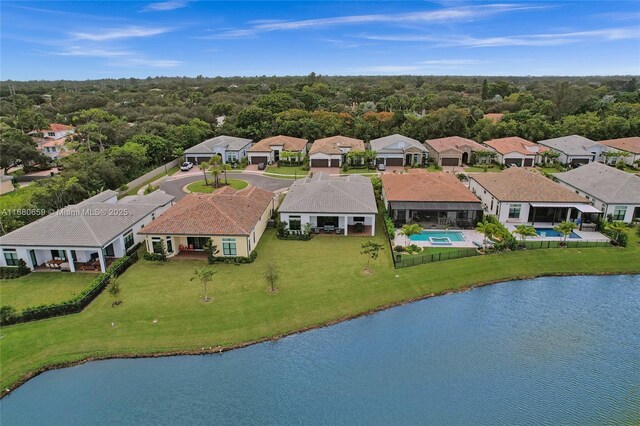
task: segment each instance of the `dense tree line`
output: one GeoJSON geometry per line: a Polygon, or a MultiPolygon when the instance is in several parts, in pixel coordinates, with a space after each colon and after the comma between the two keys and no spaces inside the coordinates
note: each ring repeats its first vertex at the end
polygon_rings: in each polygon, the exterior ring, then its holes
{"type": "Polygon", "coordinates": [[[480,141],[507,136],[520,136],[533,141],[569,134],[579,134],[595,140],[640,135],[640,94],[635,77],[532,78],[528,77],[506,77],[496,78],[405,76],[383,77],[329,77],[312,74],[306,77],[166,78],[72,81],[3,82],[0,86],[0,167],[7,168],[17,160],[30,164],[45,162],[25,133],[55,123],[71,124],[78,129],[70,144],[79,152],[59,161],[63,170],[60,177],[39,183],[43,190],[33,203],[51,206],[77,201],[102,189],[115,189],[152,168],[178,156],[186,149],[211,136],[222,134],[258,139],[279,134],[315,139],[339,134],[368,140],[394,133],[399,133],[420,140],[456,135],[480,141]],[[52,188],[65,194],[61,202],[46,199],[46,193],[52,188]],[[504,113],[503,119],[497,122],[482,117],[487,113],[504,113]]]}

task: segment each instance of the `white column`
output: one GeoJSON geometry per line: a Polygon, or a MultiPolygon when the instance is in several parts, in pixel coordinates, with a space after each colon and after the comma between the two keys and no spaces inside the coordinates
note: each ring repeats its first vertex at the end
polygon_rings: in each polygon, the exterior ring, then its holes
{"type": "Polygon", "coordinates": [[[102,273],[106,272],[106,264],[102,248],[99,248],[98,251],[99,258],[101,270],[102,273]]]}
{"type": "Polygon", "coordinates": [[[345,237],[347,235],[348,225],[348,216],[344,216],[344,233],[345,237]]]}
{"type": "Polygon", "coordinates": [[[374,216],[376,215],[372,216],[372,221],[371,236],[375,236],[375,228],[376,222],[375,224],[376,217],[374,216]]]}
{"type": "Polygon", "coordinates": [[[67,251],[66,249],[66,254],[70,269],[70,272],[76,272],[75,267],[75,265],[72,254],[72,250],[68,249],[67,251]]]}

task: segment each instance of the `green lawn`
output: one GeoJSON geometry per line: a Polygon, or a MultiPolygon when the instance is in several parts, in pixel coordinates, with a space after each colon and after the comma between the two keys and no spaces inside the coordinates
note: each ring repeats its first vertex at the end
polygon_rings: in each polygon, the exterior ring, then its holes
{"type": "Polygon", "coordinates": [[[18,188],[14,191],[0,196],[0,209],[5,209],[10,210],[26,208],[31,205],[31,198],[35,189],[36,188],[32,185],[22,187],[18,188]]]}
{"type": "MultiPolygon", "coordinates": [[[[187,186],[187,190],[191,192],[204,193],[212,193],[216,189],[211,185],[211,181],[209,181],[209,185],[206,185],[204,180],[200,180],[192,183],[187,186]]],[[[227,181],[229,186],[237,190],[242,189],[248,186],[248,184],[246,181],[238,179],[228,178],[227,181]]],[[[225,180],[223,176],[221,179],[221,184],[225,185],[225,180]]]]}
{"type": "Polygon", "coordinates": [[[275,174],[280,175],[291,175],[292,179],[295,174],[299,177],[303,177],[308,175],[309,171],[302,170],[302,167],[290,167],[286,166],[278,167],[273,165],[267,167],[265,171],[267,173],[275,174]]]}
{"type": "Polygon", "coordinates": [[[96,278],[97,274],[89,273],[35,272],[28,275],[15,279],[0,281],[0,305],[10,305],[18,311],[28,307],[32,307],[57,302],[63,302],[78,294],[83,290],[88,287],[91,281],[96,278]]]}
{"type": "Polygon", "coordinates": [[[203,266],[203,261],[175,260],[164,263],[151,263],[141,260],[120,277],[122,306],[112,307],[113,298],[105,291],[81,313],[3,328],[0,341],[1,389],[8,387],[29,373],[50,365],[62,364],[91,357],[104,357],[120,354],[148,354],[165,352],[196,351],[206,348],[225,347],[268,338],[343,319],[401,302],[493,281],[532,277],[549,274],[640,273],[640,249],[635,234],[630,239],[631,247],[626,249],[607,248],[531,250],[445,261],[397,270],[393,269],[388,245],[379,226],[375,240],[384,243],[385,250],[376,261],[371,262],[372,274],[362,273],[366,260],[359,252],[365,237],[323,236],[307,241],[281,241],[276,239],[273,230],[268,230],[259,243],[257,260],[252,264],[238,266],[221,264],[211,266],[216,272],[209,294],[216,300],[206,305],[198,301],[202,293],[201,285],[189,280],[195,268],[203,266]],[[281,276],[277,294],[270,296],[261,275],[268,261],[279,265],[281,276]]]}
{"type": "MultiPolygon", "coordinates": [[[[483,172],[485,171],[483,166],[473,166],[464,168],[465,173],[466,172],[483,172]]],[[[502,169],[498,166],[494,164],[491,165],[487,167],[487,172],[500,172],[502,169]]]]}

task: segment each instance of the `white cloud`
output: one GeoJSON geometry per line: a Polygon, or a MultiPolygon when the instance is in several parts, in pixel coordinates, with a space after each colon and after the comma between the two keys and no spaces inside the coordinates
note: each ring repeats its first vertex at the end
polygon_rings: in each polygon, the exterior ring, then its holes
{"type": "Polygon", "coordinates": [[[515,11],[548,8],[548,6],[513,4],[489,4],[480,6],[468,6],[448,8],[430,11],[421,11],[398,14],[381,14],[357,15],[301,20],[292,21],[282,20],[260,20],[250,22],[251,27],[243,29],[230,29],[208,38],[237,38],[251,36],[261,32],[295,30],[303,29],[320,28],[328,26],[380,23],[400,24],[413,23],[440,23],[467,22],[503,13],[515,11]]]}
{"type": "Polygon", "coordinates": [[[130,26],[121,28],[104,30],[100,32],[88,33],[90,32],[75,32],[70,35],[76,39],[95,41],[105,41],[128,38],[149,37],[165,33],[173,30],[169,28],[151,27],[146,27],[130,26]]]}
{"type": "Polygon", "coordinates": [[[82,48],[78,46],[71,46],[61,51],[52,51],[47,53],[58,56],[65,56],[88,57],[100,57],[107,58],[129,56],[133,54],[132,52],[123,50],[96,49],[86,48],[82,48]]]}
{"type": "Polygon", "coordinates": [[[168,1],[164,2],[160,2],[152,3],[145,7],[142,11],[169,11],[179,9],[187,6],[188,2],[186,1],[168,1]]]}
{"type": "Polygon", "coordinates": [[[42,53],[49,55],[69,57],[87,57],[106,58],[110,59],[107,65],[114,67],[137,67],[160,68],[168,68],[181,65],[182,61],[167,59],[157,59],[145,57],[138,52],[130,50],[122,50],[94,48],[89,48],[78,46],[71,46],[58,51],[51,50],[49,51],[38,51],[42,53]]]}
{"type": "Polygon", "coordinates": [[[550,33],[510,36],[501,36],[480,38],[471,36],[446,37],[430,35],[361,35],[360,37],[368,40],[402,42],[432,42],[445,47],[450,46],[476,48],[487,47],[522,46],[553,46],[576,43],[583,41],[605,41],[640,38],[640,28],[634,27],[612,28],[599,30],[557,33],[550,33]]]}

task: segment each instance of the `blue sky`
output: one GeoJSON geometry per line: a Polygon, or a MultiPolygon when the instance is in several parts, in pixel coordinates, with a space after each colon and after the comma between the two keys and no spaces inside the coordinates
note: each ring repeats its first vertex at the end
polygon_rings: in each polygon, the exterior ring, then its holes
{"type": "Polygon", "coordinates": [[[354,1],[332,2],[293,1],[232,2],[171,0],[166,2],[90,1],[58,2],[1,2],[0,79],[26,80],[37,79],[77,79],[164,76],[306,75],[311,72],[334,75],[380,75],[384,74],[449,75],[587,75],[640,74],[640,1],[492,2],[464,1],[410,2],[372,2],[354,1]]]}

